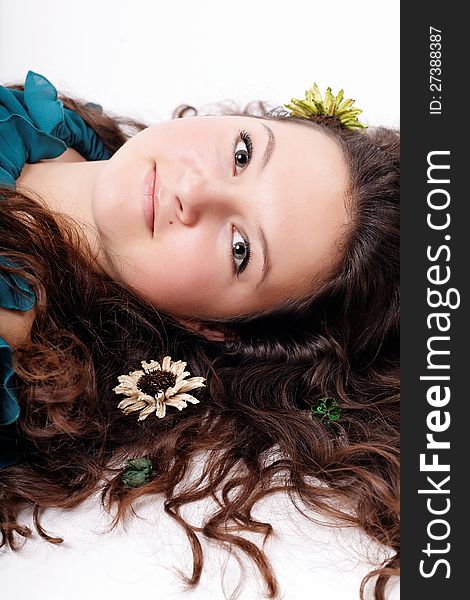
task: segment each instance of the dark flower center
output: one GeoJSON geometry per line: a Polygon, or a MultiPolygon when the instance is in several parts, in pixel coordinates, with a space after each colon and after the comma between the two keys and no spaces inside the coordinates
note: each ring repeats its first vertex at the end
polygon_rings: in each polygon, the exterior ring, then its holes
{"type": "Polygon", "coordinates": [[[176,377],[173,373],[166,371],[154,371],[150,373],[144,373],[137,382],[137,386],[140,391],[150,396],[156,396],[159,392],[164,391],[169,387],[173,387],[176,382],[176,377]]]}

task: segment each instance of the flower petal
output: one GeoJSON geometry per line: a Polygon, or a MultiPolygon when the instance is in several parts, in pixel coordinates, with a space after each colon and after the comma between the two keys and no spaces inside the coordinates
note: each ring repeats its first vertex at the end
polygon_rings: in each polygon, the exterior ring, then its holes
{"type": "Polygon", "coordinates": [[[118,405],[118,408],[122,409],[128,407],[128,406],[132,406],[139,402],[140,403],[141,401],[137,398],[128,398],[120,401],[118,405]]]}
{"type": "MultiPolygon", "coordinates": [[[[135,386],[140,376],[121,375],[117,378],[119,382],[124,385],[135,386]]],[[[139,373],[143,374],[143,372],[141,371],[136,372],[139,373]]]]}
{"type": "Polygon", "coordinates": [[[187,363],[182,361],[177,361],[177,362],[173,364],[173,367],[172,372],[176,375],[177,379],[179,378],[184,371],[185,367],[186,367],[187,363]]]}
{"type": "Polygon", "coordinates": [[[183,408],[187,407],[187,403],[183,400],[175,396],[175,397],[170,400],[169,399],[166,403],[167,406],[173,406],[177,408],[178,410],[182,410],[183,408]]]}
{"type": "Polygon", "coordinates": [[[172,363],[171,358],[170,356],[166,356],[163,358],[162,365],[162,370],[169,371],[170,371],[171,363],[172,363]]]}
{"type": "Polygon", "coordinates": [[[165,399],[169,400],[172,397],[178,392],[178,390],[175,385],[175,387],[168,387],[165,391],[164,393],[165,399]]]}
{"type": "Polygon", "coordinates": [[[161,370],[160,364],[158,361],[152,360],[150,362],[142,361],[142,367],[147,371],[145,372],[157,370],[161,370]]]}
{"type": "MultiPolygon", "coordinates": [[[[138,411],[147,407],[146,403],[142,401],[138,401],[140,402],[136,402],[129,405],[122,405],[121,407],[121,403],[117,406],[126,414],[130,414],[129,413],[138,411]]],[[[129,402],[125,400],[121,402],[127,402],[129,402]]]]}
{"type": "Polygon", "coordinates": [[[122,384],[119,385],[112,389],[117,394],[124,394],[128,396],[134,396],[137,398],[140,394],[139,390],[136,388],[129,388],[122,384]]]}
{"type": "Polygon", "coordinates": [[[138,419],[138,421],[144,420],[146,418],[151,414],[156,411],[156,406],[154,405],[149,405],[143,410],[142,410],[138,419]]]}
{"type": "Polygon", "coordinates": [[[162,403],[157,404],[156,416],[159,418],[163,418],[165,416],[166,412],[166,406],[164,402],[160,402],[162,403]]]}
{"type": "Polygon", "coordinates": [[[145,401],[147,405],[148,404],[155,404],[155,398],[152,396],[148,395],[143,392],[142,393],[139,389],[139,399],[145,401]]]}
{"type": "Polygon", "coordinates": [[[183,371],[182,373],[177,376],[176,380],[175,387],[183,381],[186,377],[190,375],[190,372],[186,371],[183,371]]]}
{"type": "Polygon", "coordinates": [[[181,392],[185,392],[187,391],[205,386],[204,382],[206,378],[200,377],[193,377],[189,379],[184,381],[181,386],[180,389],[181,392]]]}
{"type": "Polygon", "coordinates": [[[181,400],[195,404],[200,402],[200,401],[191,395],[186,393],[182,393],[175,396],[171,399],[171,402],[174,402],[176,400],[181,400]]]}

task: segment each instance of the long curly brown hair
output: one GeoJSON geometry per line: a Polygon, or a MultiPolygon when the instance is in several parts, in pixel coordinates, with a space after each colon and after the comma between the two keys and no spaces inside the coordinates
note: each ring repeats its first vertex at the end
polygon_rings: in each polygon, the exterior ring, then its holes
{"type": "MultiPolygon", "coordinates": [[[[0,545],[19,550],[18,537],[29,538],[33,532],[17,521],[22,507],[33,506],[35,528],[44,539],[56,545],[64,540],[47,533],[39,523],[44,507],[74,508],[99,489],[105,509],[117,508],[111,529],[124,519],[140,495],[162,494],[166,512],[184,528],[193,551],[193,566],[186,582],[197,585],[203,568],[202,535],[233,551],[240,551],[253,559],[263,576],[270,599],[279,594],[278,583],[265,552],[242,534],[254,531],[267,538],[274,529],[251,515],[256,502],[274,491],[285,490],[303,515],[315,510],[346,524],[360,527],[376,541],[391,549],[391,557],[364,578],[359,595],[363,598],[366,582],[375,577],[375,599],[384,600],[387,580],[398,573],[399,561],[399,134],[395,130],[378,127],[356,132],[291,116],[281,109],[269,110],[262,101],[241,110],[223,107],[218,114],[236,114],[268,119],[286,119],[321,129],[338,140],[349,166],[353,224],[342,243],[342,259],[311,296],[293,299],[266,312],[205,323],[222,328],[227,334],[226,342],[211,342],[184,327],[131,290],[94,269],[93,257],[69,219],[50,212],[41,201],[9,188],[0,188],[0,253],[16,266],[1,265],[4,271],[16,271],[36,293],[36,312],[29,341],[14,350],[14,390],[21,408],[20,419],[11,426],[20,442],[21,462],[0,470],[0,545]],[[167,355],[187,362],[190,373],[206,377],[206,387],[196,393],[201,402],[194,408],[168,412],[165,419],[147,419],[139,423],[117,410],[117,376],[140,367],[140,361],[167,355]],[[153,463],[151,481],[139,488],[126,488],[121,479],[124,460],[144,455],[153,463]],[[187,522],[180,511],[185,504],[205,498],[214,498],[218,504],[200,528],[187,522]],[[341,420],[326,423],[313,418],[309,409],[324,395],[335,396],[341,406],[341,420]],[[194,460],[203,451],[206,459],[201,477],[188,479],[194,460]]],[[[101,112],[85,101],[58,94],[65,106],[77,112],[96,132],[112,155],[131,136],[147,125],[101,112]]],[[[176,108],[173,117],[182,117],[189,106],[176,108]]]]}

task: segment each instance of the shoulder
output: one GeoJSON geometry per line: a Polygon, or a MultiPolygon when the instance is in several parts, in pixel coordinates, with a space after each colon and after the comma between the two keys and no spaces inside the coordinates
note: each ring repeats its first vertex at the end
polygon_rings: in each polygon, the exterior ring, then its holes
{"type": "Polygon", "coordinates": [[[14,348],[28,341],[35,315],[35,311],[34,307],[27,311],[11,310],[0,307],[0,336],[13,348],[14,348]]]}

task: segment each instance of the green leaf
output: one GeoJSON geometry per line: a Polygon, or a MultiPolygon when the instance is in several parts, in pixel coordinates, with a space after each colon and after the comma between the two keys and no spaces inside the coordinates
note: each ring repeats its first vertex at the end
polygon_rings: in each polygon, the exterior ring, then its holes
{"type": "Polygon", "coordinates": [[[316,82],[315,82],[313,86],[314,97],[317,102],[322,102],[322,96],[320,92],[319,88],[316,82]]]}
{"type": "Polygon", "coordinates": [[[124,461],[131,467],[138,470],[148,470],[148,471],[152,469],[152,465],[151,461],[144,457],[140,457],[124,461]]]}
{"type": "Polygon", "coordinates": [[[338,404],[335,398],[327,396],[322,398],[318,401],[317,405],[311,408],[311,412],[314,416],[318,416],[322,422],[325,420],[334,421],[339,420],[341,413],[341,409],[338,404]]]}
{"type": "Polygon", "coordinates": [[[327,87],[327,89],[325,95],[325,108],[326,112],[329,116],[333,114],[334,104],[334,97],[333,95],[330,87],[327,87]]]}
{"type": "Polygon", "coordinates": [[[300,99],[292,98],[291,103],[283,105],[290,110],[293,117],[311,118],[318,115],[322,115],[336,117],[340,122],[343,127],[351,129],[358,128],[366,128],[366,126],[357,120],[356,115],[362,113],[362,109],[352,108],[355,100],[351,99],[344,99],[344,92],[342,88],[335,97],[333,94],[331,87],[327,87],[324,98],[316,82],[311,87],[305,91],[305,99],[300,99]]]}
{"type": "Polygon", "coordinates": [[[152,465],[151,461],[144,457],[133,458],[124,462],[128,465],[121,478],[122,482],[128,487],[139,487],[147,483],[152,470],[152,465]]]}
{"type": "Polygon", "coordinates": [[[130,470],[124,473],[122,477],[123,483],[128,487],[139,487],[147,483],[148,483],[148,472],[130,470]]]}
{"type": "Polygon", "coordinates": [[[336,112],[343,99],[344,95],[344,92],[342,88],[338,93],[335,99],[334,111],[336,112]]]}

